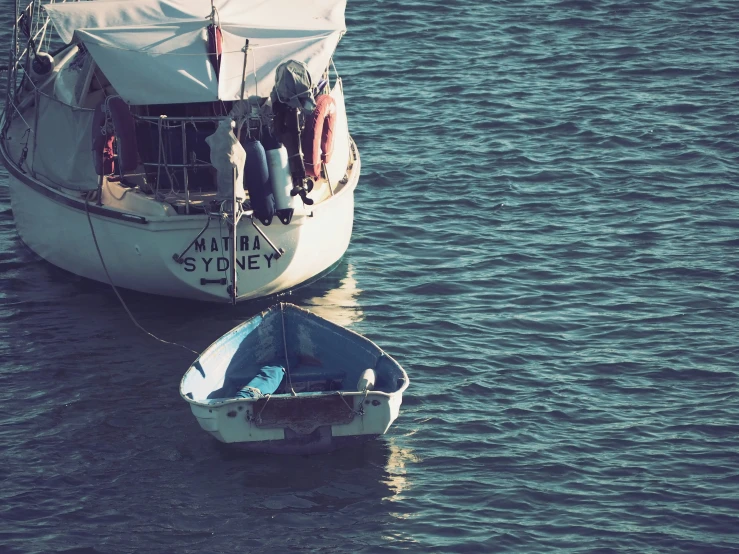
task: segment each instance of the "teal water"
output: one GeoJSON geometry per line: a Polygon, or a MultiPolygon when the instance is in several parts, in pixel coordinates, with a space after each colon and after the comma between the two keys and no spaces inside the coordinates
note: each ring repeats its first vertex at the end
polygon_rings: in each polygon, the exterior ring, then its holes
{"type": "MultiPolygon", "coordinates": [[[[362,448],[300,458],[244,454],[218,444],[201,431],[177,390],[192,355],[156,343],[135,329],[109,288],[64,273],[35,258],[19,241],[12,221],[5,170],[0,170],[0,479],[0,551],[9,553],[230,552],[739,552],[739,107],[739,22],[735,2],[482,0],[349,0],[346,34],[335,57],[348,96],[350,125],[363,159],[353,239],[345,259],[333,274],[286,298],[374,339],[401,363],[412,380],[399,418],[387,436],[362,448]]],[[[146,329],[200,350],[263,305],[220,308],[127,294],[129,305],[146,329]]]]}

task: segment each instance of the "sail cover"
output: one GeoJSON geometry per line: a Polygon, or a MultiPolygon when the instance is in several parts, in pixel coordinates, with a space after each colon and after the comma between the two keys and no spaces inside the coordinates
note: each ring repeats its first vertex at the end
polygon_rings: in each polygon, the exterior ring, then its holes
{"type": "Polygon", "coordinates": [[[253,95],[268,96],[274,85],[275,70],[282,62],[293,59],[307,63],[313,82],[318,82],[345,30],[344,11],[347,0],[215,0],[215,22],[220,25],[223,39],[220,72],[218,76],[209,60],[207,31],[211,6],[208,0],[100,0],[92,2],[53,3],[44,6],[61,38],[68,43],[77,40],[83,42],[99,67],[122,98],[131,104],[163,104],[235,100],[242,98],[242,77],[244,70],[244,47],[248,38],[244,99],[253,95]]]}

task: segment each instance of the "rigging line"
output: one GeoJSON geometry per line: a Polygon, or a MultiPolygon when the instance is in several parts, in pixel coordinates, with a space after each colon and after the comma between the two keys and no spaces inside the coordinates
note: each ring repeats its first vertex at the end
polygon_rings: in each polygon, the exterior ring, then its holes
{"type": "MultiPolygon", "coordinates": [[[[352,408],[346,400],[344,395],[341,390],[336,391],[339,396],[350,411],[354,415],[365,416],[364,407],[364,403],[367,397],[369,389],[365,387],[364,396],[361,401],[359,411],[352,408]]],[[[353,395],[351,396],[354,398],[357,396],[353,395]]]]}
{"type": "Polygon", "coordinates": [[[140,325],[131,312],[113,282],[103,258],[96,236],[89,211],[89,204],[87,196],[85,198],[85,210],[92,235],[97,252],[108,281],[123,307],[134,324],[142,331],[149,336],[162,343],[180,347],[193,353],[197,356],[201,355],[198,352],[188,347],[178,343],[164,340],[156,336],[148,331],[140,325]]]}
{"type": "MultiPolygon", "coordinates": [[[[99,88],[103,93],[104,99],[107,95],[107,94],[105,90],[105,86],[102,83],[98,74],[97,68],[94,68],[92,78],[96,81],[99,88]]],[[[88,89],[88,93],[90,92],[88,89]]]]}
{"type": "Polygon", "coordinates": [[[256,56],[254,52],[252,55],[253,71],[253,73],[255,81],[255,96],[259,97],[258,90],[258,79],[257,75],[256,56]]]}
{"type": "Polygon", "coordinates": [[[24,123],[26,126],[28,131],[35,134],[31,127],[25,119],[18,108],[14,102],[10,104],[24,123]]]}
{"type": "MultiPolygon", "coordinates": [[[[224,257],[230,235],[230,231],[228,236],[224,237],[222,232],[223,230],[223,223],[226,222],[226,229],[228,232],[228,224],[229,220],[228,216],[228,212],[226,208],[227,199],[221,202],[219,210],[219,237],[220,241],[219,246],[223,243],[223,239],[226,238],[226,246],[224,246],[224,257]]],[[[229,277],[229,268],[225,268],[222,272],[227,282],[229,277]]],[[[232,247],[235,249],[231,254],[235,253],[236,244],[234,239],[232,247]]],[[[235,282],[231,285],[235,286],[235,282]]],[[[218,271],[217,266],[216,269],[218,271]]]]}
{"type": "MultiPolygon", "coordinates": [[[[221,209],[219,216],[219,238],[222,244],[223,238],[222,230],[223,230],[222,226],[224,218],[225,218],[223,210],[223,203],[221,209]]],[[[225,268],[222,272],[227,282],[228,280],[228,274],[225,268]]],[[[216,270],[218,270],[218,266],[216,266],[216,270]]],[[[220,247],[220,243],[218,246],[220,247]]]]}
{"type": "Polygon", "coordinates": [[[113,198],[118,201],[120,201],[133,189],[129,188],[126,188],[122,193],[120,197],[116,197],[113,191],[109,189],[108,192],[112,198],[113,198]]]}
{"type": "MultiPolygon", "coordinates": [[[[160,174],[160,166],[163,164],[168,179],[170,183],[170,189],[169,193],[177,196],[178,194],[174,187],[179,185],[176,175],[169,167],[165,150],[164,138],[162,132],[162,128],[166,132],[168,137],[171,128],[168,120],[166,116],[160,116],[159,121],[159,154],[157,174],[157,179],[159,180],[160,174]]],[[[157,195],[159,188],[159,181],[157,182],[157,195]]],[[[166,146],[170,146],[169,142],[166,146]]]]}
{"type": "MultiPolygon", "coordinates": [[[[157,56],[201,57],[206,57],[211,54],[206,53],[187,53],[165,52],[160,52],[149,50],[142,48],[125,48],[108,44],[98,44],[103,48],[110,50],[117,50],[122,51],[144,53],[152,57],[157,56]]],[[[274,48],[288,45],[314,41],[325,38],[331,37],[336,31],[330,31],[325,34],[316,35],[278,43],[261,45],[250,45],[249,50],[264,49],[274,48]]],[[[222,52],[222,56],[228,54],[243,54],[243,49],[233,51],[226,51],[222,52]]]]}
{"type": "Polygon", "coordinates": [[[41,49],[43,47],[43,43],[45,39],[46,30],[50,22],[50,18],[48,18],[42,26],[37,18],[36,23],[36,29],[33,33],[32,41],[36,42],[40,42],[41,49]]]}
{"type": "Polygon", "coordinates": [[[220,16],[216,7],[213,0],[211,0],[211,13],[204,19],[210,19],[212,24],[217,26],[220,27],[220,16]],[[216,17],[218,21],[216,24],[216,17]]]}
{"type": "Polygon", "coordinates": [[[284,349],[286,370],[289,384],[291,392],[293,396],[297,396],[292,384],[288,358],[287,343],[286,345],[287,340],[285,328],[284,304],[280,301],[280,307],[281,317],[283,336],[283,345],[284,349]]]}
{"type": "MultiPolygon", "coordinates": [[[[75,112],[94,112],[94,108],[86,108],[79,106],[77,106],[61,101],[54,97],[46,93],[40,88],[29,78],[27,82],[32,88],[39,96],[43,96],[46,100],[59,104],[68,108],[75,112]]],[[[110,95],[106,95],[106,98],[110,97],[110,95]]],[[[18,91],[20,93],[20,87],[18,91]]],[[[119,96],[118,94],[113,96],[119,96]]]]}
{"type": "Polygon", "coordinates": [[[266,399],[259,412],[254,419],[256,423],[261,424],[262,420],[261,415],[270,399],[271,399],[271,394],[263,395],[266,399]]]}
{"type": "Polygon", "coordinates": [[[163,145],[162,134],[162,127],[163,119],[160,114],[157,125],[158,129],[158,153],[156,187],[155,194],[155,198],[158,198],[159,194],[161,170],[162,152],[163,145]]]}

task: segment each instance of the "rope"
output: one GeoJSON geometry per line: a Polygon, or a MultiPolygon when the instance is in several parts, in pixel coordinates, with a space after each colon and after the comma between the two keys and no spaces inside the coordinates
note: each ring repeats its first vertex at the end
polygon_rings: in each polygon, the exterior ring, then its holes
{"type": "Polygon", "coordinates": [[[97,252],[108,281],[123,307],[134,324],[137,327],[146,334],[156,340],[165,344],[176,346],[180,347],[193,353],[197,356],[199,356],[198,352],[178,343],[164,340],[156,336],[145,329],[139,324],[129,309],[113,282],[103,258],[96,236],[89,211],[89,206],[88,199],[86,196],[85,201],[85,210],[92,235],[97,252]]]}
{"type": "Polygon", "coordinates": [[[161,169],[162,153],[163,145],[162,132],[162,128],[163,118],[160,116],[157,123],[158,131],[158,151],[157,174],[157,180],[156,184],[155,197],[159,195],[161,169]]]}
{"type": "Polygon", "coordinates": [[[211,12],[207,17],[206,15],[205,19],[210,19],[212,24],[216,26],[220,27],[220,16],[216,7],[213,0],[211,0],[211,12]],[[216,17],[218,21],[216,24],[216,19],[216,17]]]}
{"type": "Polygon", "coordinates": [[[252,55],[253,69],[253,73],[255,81],[255,95],[259,97],[258,90],[258,78],[257,74],[256,57],[253,53],[252,55]]]}
{"type": "Polygon", "coordinates": [[[255,417],[254,419],[257,424],[260,424],[262,421],[261,415],[265,408],[271,397],[271,396],[272,395],[268,394],[263,397],[266,398],[266,399],[259,412],[255,417]]]}
{"type": "MultiPolygon", "coordinates": [[[[211,54],[205,53],[186,53],[164,52],[158,52],[150,50],[142,49],[125,48],[118,46],[97,44],[98,46],[110,50],[117,50],[131,52],[147,53],[150,56],[173,56],[196,57],[206,57],[211,54]]],[[[298,43],[315,41],[319,39],[327,38],[333,35],[337,31],[332,31],[325,34],[309,36],[301,39],[297,39],[273,44],[250,46],[249,51],[260,49],[274,48],[298,43]]],[[[226,51],[222,52],[222,56],[228,54],[242,54],[244,50],[240,49],[235,51],[226,51]]]]}
{"type": "MultiPolygon", "coordinates": [[[[221,204],[219,211],[219,231],[218,235],[222,245],[224,236],[222,232],[223,230],[223,223],[227,216],[227,215],[224,209],[224,204],[226,201],[225,199],[221,204]]],[[[222,272],[225,279],[228,283],[228,276],[227,269],[224,269],[222,272]]],[[[218,267],[216,265],[216,271],[218,271],[218,267]]],[[[218,260],[216,260],[216,264],[218,264],[218,260]]],[[[218,246],[220,249],[220,244],[218,246]]]]}
{"type": "Polygon", "coordinates": [[[280,307],[281,317],[283,336],[283,345],[284,349],[286,370],[289,384],[291,392],[293,396],[297,396],[292,384],[288,358],[288,354],[286,342],[285,318],[284,313],[284,304],[280,301],[280,307]]]}
{"type": "Polygon", "coordinates": [[[357,415],[362,416],[364,415],[364,403],[367,397],[369,391],[366,387],[364,396],[360,404],[360,409],[356,410],[349,405],[341,391],[336,391],[339,396],[353,415],[357,415]]]}
{"type": "MultiPolygon", "coordinates": [[[[161,130],[162,128],[160,124],[159,133],[159,147],[160,157],[158,163],[162,162],[168,178],[170,182],[170,189],[169,194],[178,195],[175,190],[175,186],[179,187],[179,183],[176,174],[168,167],[167,154],[165,151],[163,136],[161,130]]],[[[171,127],[169,121],[166,117],[160,117],[159,120],[169,134],[171,127]]],[[[159,190],[159,180],[157,183],[157,194],[159,190]]],[[[186,160],[183,160],[183,165],[186,165],[186,160]]],[[[159,168],[158,170],[158,180],[159,178],[159,168]]],[[[171,143],[167,145],[171,147],[171,143]]]]}
{"type": "Polygon", "coordinates": [[[25,138],[25,142],[22,150],[20,158],[17,164],[18,168],[24,173],[27,172],[21,167],[26,161],[28,153],[28,145],[30,134],[32,131],[29,127],[24,133],[21,139],[25,138]]]}
{"type": "Polygon", "coordinates": [[[124,189],[120,197],[116,197],[112,190],[108,189],[108,194],[113,198],[118,201],[120,201],[133,189],[127,188],[125,189],[124,189]]]}
{"type": "Polygon", "coordinates": [[[18,108],[14,102],[10,104],[24,123],[29,131],[32,133],[34,133],[30,126],[23,116],[18,108]]]}

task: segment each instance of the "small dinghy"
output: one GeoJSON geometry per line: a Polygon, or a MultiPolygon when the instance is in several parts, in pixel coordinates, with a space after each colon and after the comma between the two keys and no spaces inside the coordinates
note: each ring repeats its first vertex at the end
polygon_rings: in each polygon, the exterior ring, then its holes
{"type": "Polygon", "coordinates": [[[330,450],[348,443],[383,435],[398,416],[403,394],[409,383],[408,375],[399,364],[371,341],[364,337],[291,304],[279,303],[231,330],[206,349],[187,371],[181,382],[180,394],[189,404],[201,427],[220,441],[227,443],[241,443],[249,449],[269,452],[306,453],[330,450]]]}

